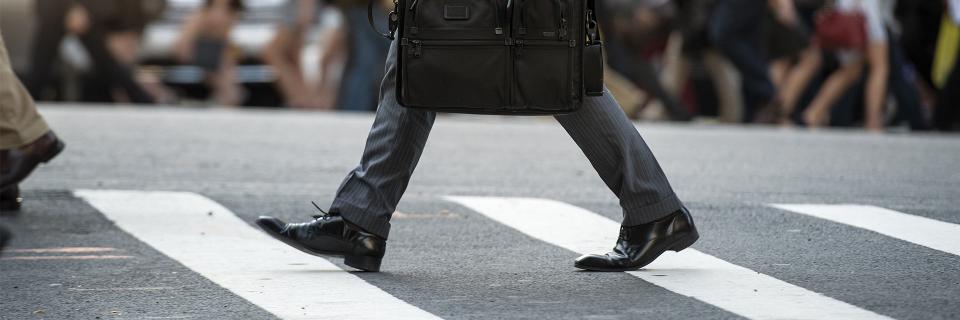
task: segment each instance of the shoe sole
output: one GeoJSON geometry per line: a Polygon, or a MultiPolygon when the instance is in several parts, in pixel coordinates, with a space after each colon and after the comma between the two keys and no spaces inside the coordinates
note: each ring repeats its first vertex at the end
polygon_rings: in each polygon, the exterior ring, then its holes
{"type": "Polygon", "coordinates": [[[379,272],[382,260],[382,257],[359,256],[353,255],[346,255],[341,253],[313,250],[272,231],[265,226],[258,223],[256,224],[266,233],[272,237],[294,248],[311,255],[328,258],[344,258],[344,264],[356,269],[369,272],[379,272]]]}
{"type": "Polygon", "coordinates": [[[580,269],[590,271],[615,272],[636,271],[646,266],[654,261],[666,251],[672,251],[679,252],[691,246],[699,239],[699,233],[695,228],[691,233],[681,238],[676,239],[663,247],[656,255],[640,264],[638,266],[627,268],[602,268],[574,265],[580,269]]]}

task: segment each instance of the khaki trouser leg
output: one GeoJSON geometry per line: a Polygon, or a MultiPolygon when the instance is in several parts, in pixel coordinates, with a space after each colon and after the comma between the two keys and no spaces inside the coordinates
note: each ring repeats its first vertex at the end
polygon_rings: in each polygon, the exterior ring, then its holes
{"type": "Polygon", "coordinates": [[[2,37],[0,37],[0,150],[13,149],[27,144],[34,141],[50,130],[47,124],[37,111],[33,100],[27,91],[14,73],[2,37]]]}

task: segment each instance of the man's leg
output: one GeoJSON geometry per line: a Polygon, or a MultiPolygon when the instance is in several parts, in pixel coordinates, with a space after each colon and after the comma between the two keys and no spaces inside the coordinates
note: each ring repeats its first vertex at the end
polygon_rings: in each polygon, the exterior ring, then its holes
{"type": "Polygon", "coordinates": [[[14,74],[2,37],[0,37],[0,79],[4,79],[0,83],[0,150],[8,150],[17,148],[35,141],[50,130],[47,124],[37,111],[35,104],[30,95],[14,74]]]}
{"type": "Polygon", "coordinates": [[[574,265],[581,269],[599,271],[623,271],[636,270],[649,264],[667,250],[680,251],[692,245],[699,237],[691,215],[683,206],[674,193],[655,158],[633,125],[627,118],[609,92],[605,92],[604,96],[586,98],[583,108],[575,113],[556,117],[561,124],[581,148],[610,189],[618,196],[624,215],[620,233],[613,250],[604,254],[587,254],[576,259],[574,265]]]}
{"type": "Polygon", "coordinates": [[[633,124],[626,116],[612,95],[607,91],[603,96],[586,98],[581,109],[574,113],[555,117],[579,146],[608,187],[618,196],[624,215],[623,226],[631,226],[645,224],[667,216],[679,210],[682,205],[675,194],[657,161],[633,124]]]}
{"type": "Polygon", "coordinates": [[[435,119],[436,113],[402,107],[397,101],[395,92],[397,72],[396,67],[397,42],[394,40],[388,55],[385,74],[380,90],[380,101],[374,123],[367,139],[366,145],[359,165],[349,173],[341,185],[329,211],[338,213],[348,221],[371,233],[384,238],[389,234],[390,218],[402,196],[416,167],[435,119]]]}
{"type": "Polygon", "coordinates": [[[435,113],[404,108],[396,102],[395,89],[397,73],[395,62],[397,51],[397,41],[393,41],[387,60],[385,75],[380,91],[380,104],[359,165],[349,173],[341,185],[330,208],[330,214],[316,216],[314,221],[303,223],[287,223],[272,216],[261,216],[255,222],[269,235],[293,247],[310,254],[322,256],[342,256],[346,265],[365,271],[379,271],[390,227],[390,218],[396,207],[418,162],[435,118],[435,113]]]}
{"type": "Polygon", "coordinates": [[[50,130],[49,126],[38,112],[35,104],[30,95],[13,72],[2,36],[0,36],[0,80],[0,115],[0,211],[16,210],[20,208],[22,200],[19,189],[17,184],[29,175],[39,162],[47,162],[63,149],[63,144],[57,140],[50,130]]]}

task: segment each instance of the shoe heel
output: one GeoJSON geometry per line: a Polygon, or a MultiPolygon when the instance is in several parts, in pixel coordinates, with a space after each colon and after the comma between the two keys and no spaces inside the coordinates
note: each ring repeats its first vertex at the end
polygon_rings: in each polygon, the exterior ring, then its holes
{"type": "Polygon", "coordinates": [[[696,229],[693,233],[680,240],[672,246],[669,250],[679,252],[691,246],[699,239],[699,235],[696,229]]]}
{"type": "Polygon", "coordinates": [[[55,144],[53,152],[49,153],[51,154],[45,158],[41,160],[41,163],[46,163],[50,161],[61,153],[65,148],[65,144],[61,141],[57,140],[56,145],[55,144]]]}
{"type": "Polygon", "coordinates": [[[344,260],[345,264],[351,267],[365,271],[374,272],[379,272],[381,264],[382,258],[366,256],[346,256],[344,260]]]}

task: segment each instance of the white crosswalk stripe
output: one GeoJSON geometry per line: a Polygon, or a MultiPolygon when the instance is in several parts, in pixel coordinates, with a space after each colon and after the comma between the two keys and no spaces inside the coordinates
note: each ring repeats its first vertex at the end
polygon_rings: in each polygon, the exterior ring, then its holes
{"type": "Polygon", "coordinates": [[[874,206],[862,205],[784,204],[772,204],[771,206],[780,209],[823,219],[872,231],[898,239],[955,255],[960,255],[960,225],[908,214],[874,206]]]}
{"type": "MultiPolygon", "coordinates": [[[[283,319],[440,319],[434,315],[400,299],[327,261],[306,255],[272,239],[237,217],[233,212],[212,200],[195,193],[100,190],[76,190],[74,195],[86,201],[123,230],[187,267],[263,309],[283,319]]],[[[628,273],[649,283],[750,319],[889,319],[889,317],[847,303],[689,248],[679,253],[668,252],[642,270],[628,273]]],[[[444,199],[460,204],[504,225],[544,242],[582,254],[606,252],[615,242],[619,226],[617,222],[585,209],[552,199],[450,196],[444,199]]],[[[860,228],[955,255],[960,255],[960,225],[911,215],[879,207],[859,205],[771,204],[771,207],[860,228]]]]}
{"type": "Polygon", "coordinates": [[[438,319],[438,317],[405,302],[324,260],[305,255],[267,236],[236,217],[230,210],[211,200],[198,194],[183,192],[161,192],[86,190],[77,190],[74,195],[85,200],[126,232],[221,286],[281,318],[288,319],[438,319]]]}
{"type": "MultiPolygon", "coordinates": [[[[643,270],[629,273],[646,281],[682,295],[691,297],[747,318],[756,319],[887,319],[887,317],[811,291],[692,249],[688,249],[678,253],[668,252],[643,270]]],[[[561,202],[543,199],[483,197],[466,197],[454,196],[446,199],[459,203],[492,219],[542,241],[579,253],[598,253],[607,251],[614,243],[618,234],[619,223],[584,209],[561,202]]]]}

